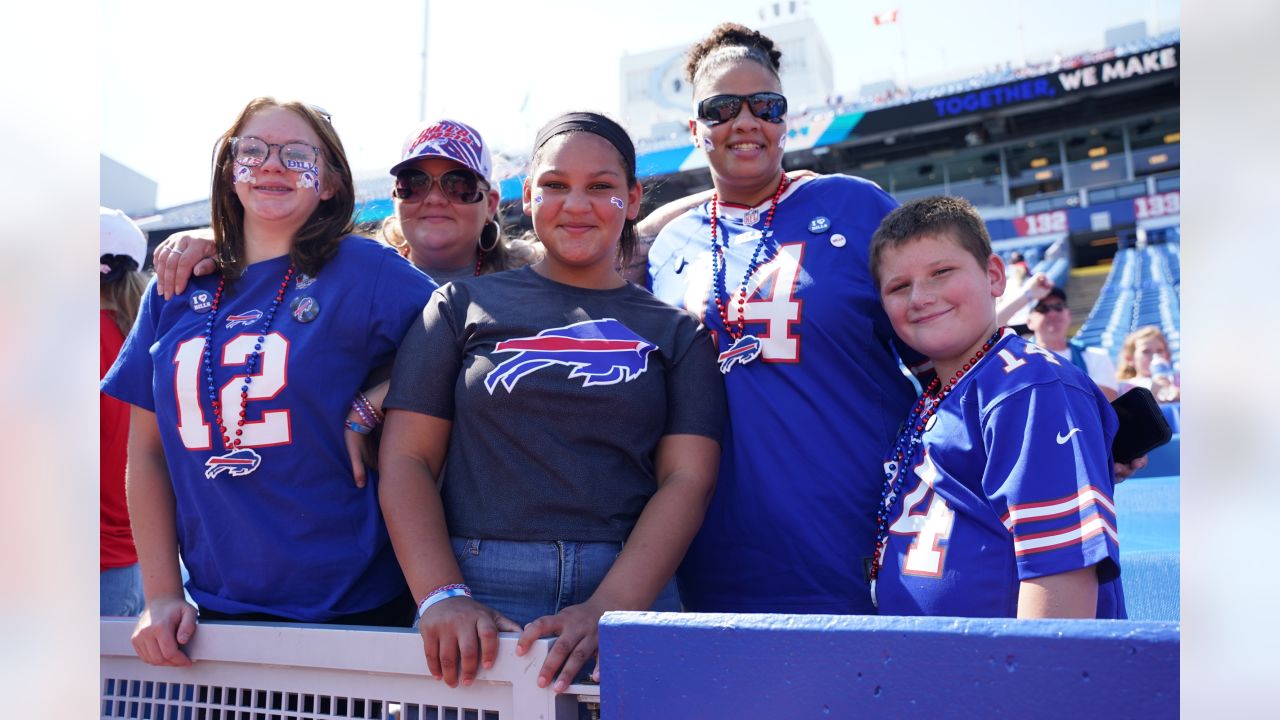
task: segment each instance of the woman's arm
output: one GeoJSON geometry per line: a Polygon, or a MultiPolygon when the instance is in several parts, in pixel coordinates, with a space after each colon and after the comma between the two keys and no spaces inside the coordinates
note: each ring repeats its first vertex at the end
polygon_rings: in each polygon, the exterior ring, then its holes
{"type": "Polygon", "coordinates": [[[1091,566],[1068,572],[1020,581],[1017,618],[1095,618],[1097,610],[1098,581],[1096,567],[1091,566]]]}
{"type": "MultiPolygon", "coordinates": [[[[384,426],[380,459],[379,501],[396,556],[415,598],[420,602],[436,588],[464,581],[452,552],[443,509],[436,482],[446,454],[452,422],[407,410],[389,410],[384,426]]],[[[472,684],[479,661],[486,669],[492,666],[497,650],[497,632],[521,630],[517,624],[491,609],[466,597],[454,597],[433,604],[418,623],[429,670],[434,679],[442,679],[451,687],[457,687],[460,675],[463,686],[472,684]]]]}
{"type": "Polygon", "coordinates": [[[126,476],[126,491],[133,536],[142,575],[146,605],[132,635],[132,644],[142,661],[155,665],[185,666],[193,664],[179,646],[189,641],[196,628],[196,609],[185,600],[179,567],[174,494],[165,459],[156,414],[133,405],[131,409],[126,476]]]}
{"type": "Polygon", "coordinates": [[[655,457],[657,489],[644,508],[622,551],[600,585],[587,602],[566,608],[555,616],[544,616],[527,625],[517,644],[517,654],[521,656],[538,637],[559,635],[539,673],[538,687],[546,687],[557,672],[554,691],[564,692],[585,662],[596,654],[598,643],[598,622],[603,613],[610,610],[644,610],[649,609],[673,575],[701,524],[713,492],[721,448],[716,441],[698,434],[665,435],[659,443],[655,457]]]}
{"type": "Polygon", "coordinates": [[[172,234],[153,250],[153,266],[156,275],[158,292],[167,300],[184,291],[189,280],[194,276],[208,275],[216,269],[213,257],[215,253],[212,228],[205,227],[172,234]]]}

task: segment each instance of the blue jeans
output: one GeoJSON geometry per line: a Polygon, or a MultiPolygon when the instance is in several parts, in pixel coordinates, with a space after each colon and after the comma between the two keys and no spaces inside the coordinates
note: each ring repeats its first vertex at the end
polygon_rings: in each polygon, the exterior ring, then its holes
{"type": "Polygon", "coordinates": [[[100,616],[136,616],[140,614],[144,605],[142,582],[139,565],[135,563],[128,566],[103,570],[100,574],[100,616]]]}
{"type": "MultiPolygon", "coordinates": [[[[552,542],[531,542],[451,537],[451,544],[460,569],[476,600],[493,608],[520,625],[524,625],[544,615],[553,615],[569,606],[585,602],[598,587],[623,547],[622,543],[556,541],[552,542]]],[[[651,609],[657,611],[680,611],[680,604],[674,580],[669,580],[651,609]]]]}

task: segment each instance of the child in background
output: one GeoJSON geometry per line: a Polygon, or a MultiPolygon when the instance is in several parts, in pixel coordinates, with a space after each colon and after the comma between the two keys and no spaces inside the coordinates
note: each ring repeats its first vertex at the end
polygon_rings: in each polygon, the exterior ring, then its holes
{"type": "Polygon", "coordinates": [[[1003,262],[993,254],[983,220],[966,200],[934,196],[908,203],[886,217],[872,239],[869,263],[885,309],[899,338],[931,359],[939,377],[919,397],[886,458],[875,551],[869,566],[873,599],[882,614],[993,617],[1125,618],[1113,494],[1115,477],[1110,448],[1117,426],[1116,416],[1094,383],[1068,362],[998,326],[994,306],[1006,283],[1003,262]]]}
{"type": "Polygon", "coordinates": [[[1180,379],[1173,371],[1170,362],[1171,355],[1166,337],[1157,326],[1146,326],[1132,332],[1124,340],[1120,355],[1121,361],[1116,373],[1121,394],[1135,387],[1144,387],[1150,390],[1158,401],[1164,403],[1178,402],[1180,398],[1180,379]]]}

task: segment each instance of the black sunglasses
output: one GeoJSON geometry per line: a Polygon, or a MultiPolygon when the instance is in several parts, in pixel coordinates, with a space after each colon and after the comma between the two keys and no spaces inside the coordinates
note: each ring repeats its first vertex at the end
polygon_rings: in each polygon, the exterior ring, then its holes
{"type": "Polygon", "coordinates": [[[698,117],[710,127],[733,120],[740,112],[744,102],[755,117],[771,123],[781,123],[788,110],[786,97],[774,92],[762,92],[744,96],[724,94],[712,96],[699,102],[697,106],[698,117]]]}
{"type": "MultiPolygon", "coordinates": [[[[489,188],[474,172],[460,168],[443,173],[437,180],[442,192],[449,201],[464,204],[474,204],[482,201],[489,188]]],[[[397,198],[403,200],[421,201],[426,198],[437,179],[425,172],[415,169],[406,169],[396,175],[393,194],[397,198]]]]}

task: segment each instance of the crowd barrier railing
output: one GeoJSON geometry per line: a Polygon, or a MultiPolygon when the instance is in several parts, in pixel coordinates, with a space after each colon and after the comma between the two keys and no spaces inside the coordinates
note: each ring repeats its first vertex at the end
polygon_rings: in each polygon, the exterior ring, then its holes
{"type": "Polygon", "coordinates": [[[574,685],[562,696],[536,686],[536,677],[553,640],[538,640],[524,657],[515,656],[516,633],[502,633],[498,657],[492,669],[480,671],[472,686],[451,688],[428,675],[420,636],[413,630],[262,623],[202,622],[187,649],[195,664],[186,668],[149,666],[137,658],[130,641],[134,618],[105,618],[101,619],[100,717],[154,720],[436,720],[565,720],[578,717],[578,698],[598,700],[598,686],[574,685]]]}

